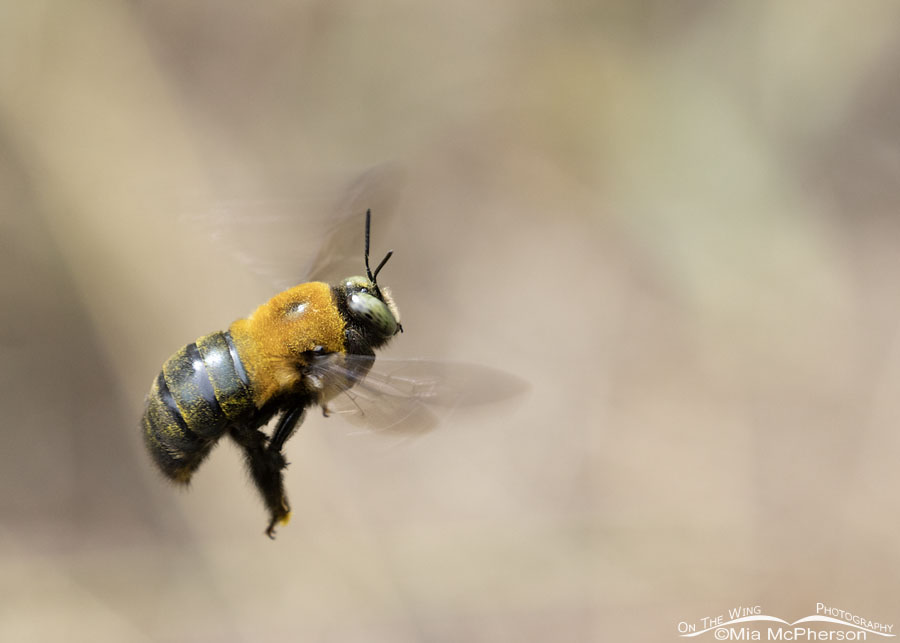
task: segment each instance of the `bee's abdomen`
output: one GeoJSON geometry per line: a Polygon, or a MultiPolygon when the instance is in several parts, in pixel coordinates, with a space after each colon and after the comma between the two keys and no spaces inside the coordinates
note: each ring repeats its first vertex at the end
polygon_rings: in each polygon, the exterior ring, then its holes
{"type": "Polygon", "coordinates": [[[254,409],[246,372],[229,335],[220,331],[205,336],[184,347],[168,359],[152,385],[143,419],[143,428],[145,443],[158,466],[167,477],[186,483],[231,421],[239,421],[254,409]]]}

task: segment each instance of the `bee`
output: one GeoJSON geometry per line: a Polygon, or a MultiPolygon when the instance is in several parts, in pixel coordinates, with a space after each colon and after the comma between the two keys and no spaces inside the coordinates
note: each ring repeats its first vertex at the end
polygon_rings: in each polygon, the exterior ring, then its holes
{"type": "MultiPolygon", "coordinates": [[[[322,282],[302,283],[276,295],[246,318],[233,322],[227,330],[210,333],[181,348],[165,362],[150,390],[142,420],[143,440],[155,464],[168,479],[186,485],[220,438],[227,434],[243,452],[252,480],[261,495],[270,518],[265,533],[274,539],[276,525],[288,523],[291,511],[284,489],[283,472],[287,465],[282,448],[301,423],[308,408],[319,405],[327,417],[331,399],[348,392],[368,375],[378,350],[404,329],[389,289],[378,284],[378,275],[394,252],[390,250],[373,271],[368,263],[371,210],[365,216],[364,276],[352,276],[332,285],[322,282]],[[279,418],[270,436],[260,430],[278,414],[279,418]]],[[[428,395],[414,382],[396,376],[381,378],[381,386],[391,388],[394,397],[401,396],[400,383],[413,384],[408,397],[428,395]]],[[[358,398],[351,398],[351,406],[362,411],[358,398]]],[[[402,421],[396,414],[388,422],[402,421]]]]}
{"type": "MultiPolygon", "coordinates": [[[[316,280],[283,290],[245,319],[234,321],[226,331],[207,334],[170,356],[151,386],[142,420],[142,435],[150,456],[166,478],[185,486],[222,436],[227,434],[243,453],[251,479],[262,498],[269,517],[265,533],[274,539],[276,526],[288,523],[291,510],[284,489],[283,472],[287,465],[282,448],[301,424],[309,407],[320,406],[324,416],[336,415],[374,431],[406,435],[430,430],[457,407],[500,401],[520,394],[528,388],[523,379],[482,365],[422,359],[375,358],[375,352],[403,330],[398,309],[388,288],[378,284],[378,276],[393,254],[390,250],[372,271],[369,262],[371,211],[366,210],[364,227],[358,216],[338,220],[307,270],[315,279],[351,271],[342,265],[363,246],[365,275],[346,278],[333,285],[316,280]],[[268,435],[262,430],[276,418],[268,435]]],[[[235,230],[242,221],[260,222],[261,218],[254,210],[242,211],[242,204],[229,202],[212,212],[218,241],[229,228],[241,245],[230,248],[261,276],[274,277],[272,266],[286,260],[280,267],[287,272],[296,255],[296,237],[286,230],[266,239],[265,255],[270,262],[261,264],[262,249],[243,251],[245,243],[254,239],[235,230]],[[271,243],[289,239],[288,245],[271,243]]],[[[267,202],[267,227],[292,218],[278,214],[278,203],[267,202]]],[[[370,185],[373,173],[368,173],[357,185],[370,185]]]]}

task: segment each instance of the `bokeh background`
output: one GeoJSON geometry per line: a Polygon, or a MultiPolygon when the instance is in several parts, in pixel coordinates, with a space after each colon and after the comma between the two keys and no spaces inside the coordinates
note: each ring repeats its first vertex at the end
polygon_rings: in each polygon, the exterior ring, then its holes
{"type": "Polygon", "coordinates": [[[900,623],[900,6],[895,2],[5,2],[0,5],[0,641],[674,641],[679,623],[759,604],[765,613],[794,621],[815,611],[817,601],[888,623],[900,623]],[[359,433],[336,420],[311,415],[289,445],[288,487],[295,516],[274,543],[262,536],[265,516],[232,445],[223,443],[184,493],[165,484],[145,456],[136,425],[152,378],[174,349],[249,312],[277,291],[265,245],[297,238],[297,281],[321,222],[361,203],[384,213],[372,254],[396,250],[381,279],[392,286],[407,330],[386,353],[489,364],[527,379],[531,391],[514,401],[453,415],[439,431],[405,442],[359,433]],[[255,203],[236,214],[220,203],[255,203]]]}

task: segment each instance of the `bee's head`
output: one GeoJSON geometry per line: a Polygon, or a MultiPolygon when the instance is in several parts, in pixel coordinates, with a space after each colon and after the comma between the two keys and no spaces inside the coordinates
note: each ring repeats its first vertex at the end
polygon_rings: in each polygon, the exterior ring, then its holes
{"type": "Polygon", "coordinates": [[[388,288],[381,289],[377,283],[377,275],[392,255],[392,251],[388,252],[373,272],[369,265],[369,238],[371,211],[366,212],[365,251],[365,264],[367,277],[355,276],[345,279],[341,284],[347,308],[352,316],[360,323],[365,325],[381,339],[386,340],[402,330],[399,313],[388,288]]]}

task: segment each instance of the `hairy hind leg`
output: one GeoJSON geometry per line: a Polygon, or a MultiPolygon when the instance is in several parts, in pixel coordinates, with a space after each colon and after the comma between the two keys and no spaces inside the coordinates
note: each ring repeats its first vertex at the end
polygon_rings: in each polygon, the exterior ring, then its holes
{"type": "Polygon", "coordinates": [[[229,432],[230,436],[242,449],[254,483],[261,495],[270,516],[270,520],[265,533],[274,540],[276,524],[287,524],[290,517],[290,507],[284,489],[283,476],[282,471],[288,466],[281,449],[283,444],[293,433],[304,414],[302,407],[293,407],[285,410],[281,416],[270,440],[261,430],[242,427],[232,427],[229,432]]]}
{"type": "Polygon", "coordinates": [[[287,524],[290,514],[290,507],[284,492],[282,470],[287,466],[282,453],[270,451],[267,447],[268,437],[258,429],[247,430],[231,429],[228,434],[242,449],[253,481],[260,493],[271,518],[265,533],[271,538],[274,538],[274,530],[276,523],[287,524]]]}

